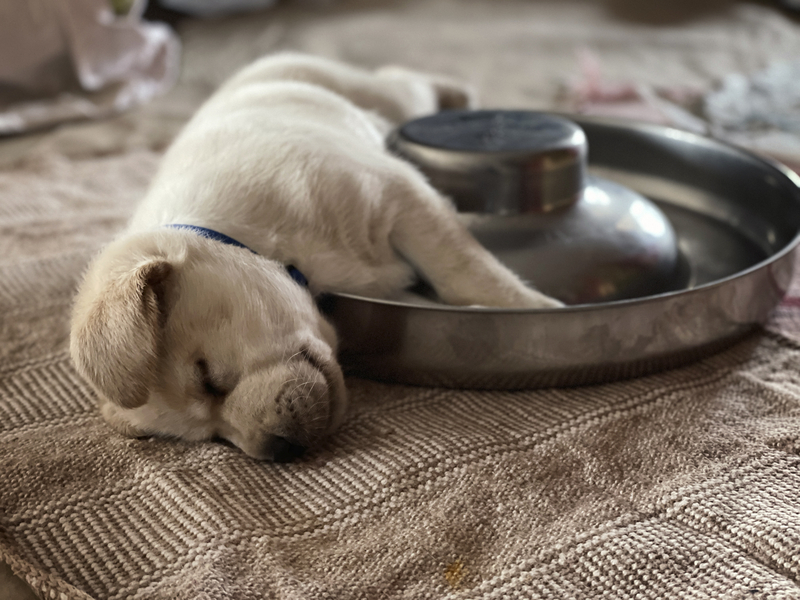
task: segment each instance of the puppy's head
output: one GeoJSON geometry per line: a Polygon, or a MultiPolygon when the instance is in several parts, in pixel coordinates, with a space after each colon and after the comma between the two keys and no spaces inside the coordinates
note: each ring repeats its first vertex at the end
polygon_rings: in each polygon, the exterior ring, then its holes
{"type": "Polygon", "coordinates": [[[132,236],[112,243],[91,265],[74,303],[70,350],[77,368],[99,393],[103,417],[117,430],[130,436],[163,435],[192,440],[224,438],[256,459],[289,460],[317,442],[340,423],[348,404],[342,374],[335,357],[336,339],[332,326],[320,315],[309,292],[293,281],[281,265],[241,249],[208,240],[184,231],[166,230],[132,236]]]}

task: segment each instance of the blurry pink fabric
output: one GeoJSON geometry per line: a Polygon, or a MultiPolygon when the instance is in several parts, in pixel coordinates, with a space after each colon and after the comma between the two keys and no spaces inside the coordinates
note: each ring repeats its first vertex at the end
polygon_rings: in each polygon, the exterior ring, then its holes
{"type": "Polygon", "coordinates": [[[177,37],[165,24],[142,22],[141,15],[146,1],[138,0],[126,16],[116,16],[107,0],[3,0],[0,4],[0,136],[49,126],[63,121],[104,116],[122,111],[141,103],[166,90],[174,83],[178,73],[180,48],[177,37]]]}
{"type": "Polygon", "coordinates": [[[669,88],[656,88],[640,83],[610,81],[603,77],[600,58],[591,50],[584,48],[577,51],[577,59],[581,75],[567,85],[567,94],[572,110],[585,114],[608,116],[675,126],[700,133],[706,132],[706,124],[682,107],[700,98],[705,91],[681,87],[669,88]]]}

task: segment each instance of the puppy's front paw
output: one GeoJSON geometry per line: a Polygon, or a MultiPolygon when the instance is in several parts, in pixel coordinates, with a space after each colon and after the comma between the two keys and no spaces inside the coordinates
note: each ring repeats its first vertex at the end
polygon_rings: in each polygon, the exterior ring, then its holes
{"type": "Polygon", "coordinates": [[[566,305],[558,300],[531,288],[527,288],[523,297],[517,300],[514,304],[513,308],[543,309],[558,308],[564,307],[566,305]]]}
{"type": "Polygon", "coordinates": [[[509,283],[495,285],[461,286],[454,288],[446,288],[439,285],[437,292],[444,303],[453,305],[480,308],[522,309],[547,309],[565,307],[563,303],[532,288],[526,286],[517,280],[513,280],[509,283]]]}
{"type": "Polygon", "coordinates": [[[543,296],[540,300],[541,304],[534,308],[562,308],[566,306],[564,303],[554,298],[543,296]]]}

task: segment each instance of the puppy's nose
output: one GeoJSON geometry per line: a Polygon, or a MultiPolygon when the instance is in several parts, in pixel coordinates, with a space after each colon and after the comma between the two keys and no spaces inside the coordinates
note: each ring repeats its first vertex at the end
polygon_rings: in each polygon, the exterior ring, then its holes
{"type": "Polygon", "coordinates": [[[279,436],[275,436],[267,443],[268,447],[268,451],[272,453],[274,462],[285,463],[290,462],[295,459],[300,457],[305,453],[306,448],[290,441],[285,438],[279,436]]]}

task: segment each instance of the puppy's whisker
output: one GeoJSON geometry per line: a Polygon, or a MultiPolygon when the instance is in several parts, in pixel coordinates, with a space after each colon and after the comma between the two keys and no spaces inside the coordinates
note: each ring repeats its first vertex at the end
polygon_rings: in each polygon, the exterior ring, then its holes
{"type": "Polygon", "coordinates": [[[288,362],[303,354],[303,350],[299,350],[287,358],[284,359],[288,362]]]}

